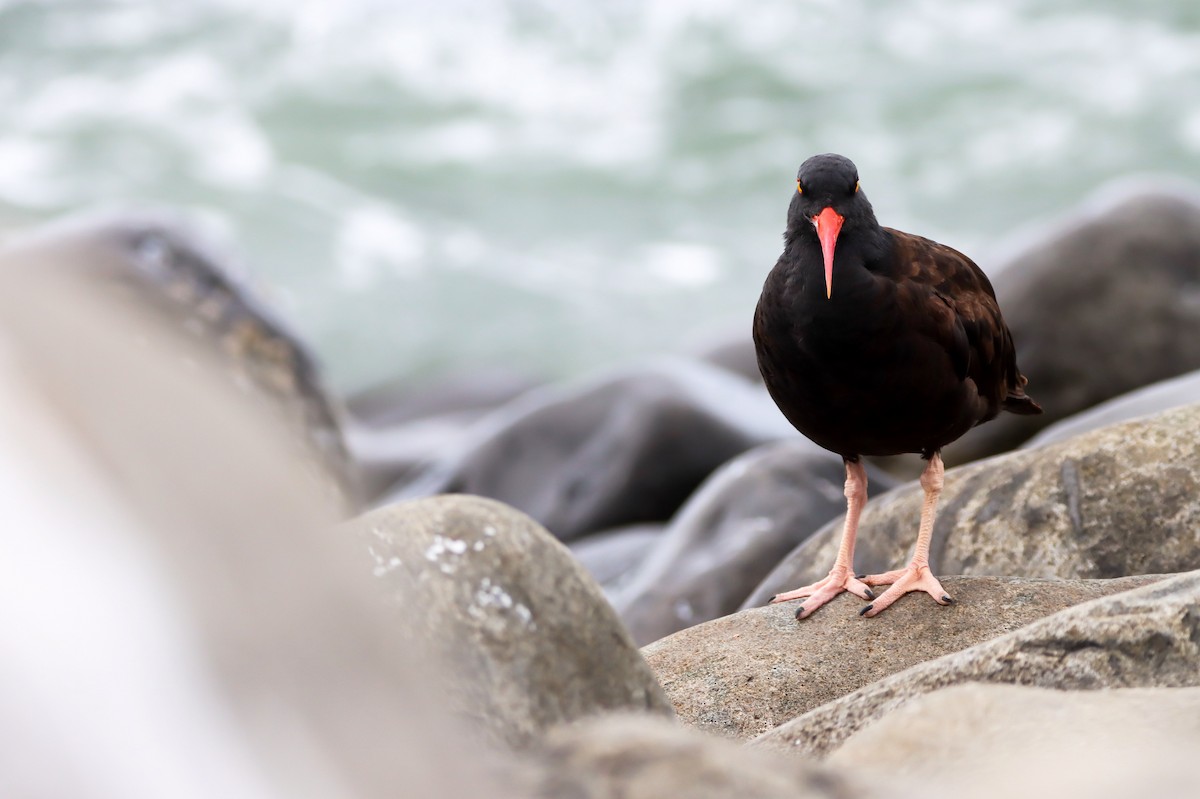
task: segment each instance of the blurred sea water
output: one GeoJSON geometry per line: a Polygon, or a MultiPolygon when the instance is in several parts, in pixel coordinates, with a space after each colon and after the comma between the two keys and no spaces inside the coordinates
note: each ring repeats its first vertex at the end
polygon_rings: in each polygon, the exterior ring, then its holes
{"type": "Polygon", "coordinates": [[[1200,180],[1200,5],[1190,0],[1131,2],[992,0],[889,3],[776,0],[627,1],[441,0],[437,2],[176,0],[149,2],[0,0],[0,231],[14,231],[66,213],[101,208],[174,206],[195,215],[239,254],[251,279],[315,345],[335,385],[346,391],[398,376],[419,379],[442,371],[501,365],[551,377],[638,356],[686,349],[719,332],[747,328],[762,281],[776,257],[797,165],[811,153],[836,150],[856,160],[880,220],[963,248],[989,270],[995,250],[1016,231],[1055,216],[1111,178],[1146,171],[1200,180]]]}

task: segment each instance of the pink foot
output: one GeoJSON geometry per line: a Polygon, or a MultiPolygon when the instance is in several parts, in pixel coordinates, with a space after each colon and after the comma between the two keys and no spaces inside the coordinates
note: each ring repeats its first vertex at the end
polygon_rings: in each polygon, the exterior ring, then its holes
{"type": "Polygon", "coordinates": [[[798,599],[806,599],[796,612],[797,619],[804,619],[842,592],[847,591],[867,600],[874,599],[874,594],[866,584],[854,576],[849,569],[835,567],[827,577],[815,583],[790,591],[775,595],[769,602],[773,604],[798,599]]]}
{"type": "Polygon", "coordinates": [[[910,567],[877,575],[863,577],[864,584],[874,586],[885,584],[890,584],[889,588],[860,611],[860,615],[871,617],[879,614],[906,593],[920,591],[927,593],[940,605],[950,605],[953,601],[927,566],[910,567]]]}

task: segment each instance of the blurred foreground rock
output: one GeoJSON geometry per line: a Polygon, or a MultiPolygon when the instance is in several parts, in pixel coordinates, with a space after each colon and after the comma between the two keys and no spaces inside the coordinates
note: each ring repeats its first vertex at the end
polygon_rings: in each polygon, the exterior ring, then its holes
{"type": "Polygon", "coordinates": [[[793,618],[798,603],[784,603],[750,609],[679,632],[642,649],[683,723],[727,737],[748,739],[886,676],[1016,630],[1027,623],[1088,600],[1133,588],[1162,578],[1138,577],[1109,580],[1055,580],[985,577],[945,577],[942,584],[956,599],[956,604],[939,608],[926,595],[912,595],[875,620],[859,617],[863,601],[845,593],[802,623],[793,618]]]}
{"type": "Polygon", "coordinates": [[[1152,584],[1069,608],[985,643],[913,667],[869,685],[815,709],[756,738],[754,746],[804,757],[828,755],[853,735],[918,697],[951,685],[970,682],[1008,683],[1066,690],[1142,687],[1178,688],[1200,686],[1200,570],[1171,577],[1152,584]]]}
{"type": "Polygon", "coordinates": [[[671,708],[653,675],[597,585],[563,545],[526,516],[496,501],[470,496],[442,496],[398,504],[374,511],[351,522],[347,528],[375,560],[374,572],[391,597],[396,611],[390,635],[438,655],[443,665],[443,689],[452,710],[466,720],[472,730],[496,744],[517,748],[528,746],[550,726],[611,710],[638,710],[671,716],[671,708]]]}
{"type": "MultiPolygon", "coordinates": [[[[648,643],[683,628],[733,612],[783,556],[845,508],[844,487],[845,471],[842,459],[797,436],[790,440],[763,445],[729,462],[706,481],[679,512],[613,598],[613,604],[639,644],[648,643]]],[[[871,490],[882,494],[895,483],[876,469],[870,469],[871,490]]]]}
{"type": "Polygon", "coordinates": [[[278,406],[231,377],[231,361],[137,290],[125,291],[122,249],[112,262],[50,248],[0,262],[0,552],[0,596],[13,613],[0,613],[0,706],[0,795],[15,797],[242,797],[395,797],[399,786],[414,796],[508,795],[487,777],[494,757],[480,750],[467,759],[455,754],[462,736],[426,688],[430,665],[391,633],[377,588],[364,578],[363,553],[328,531],[343,509],[328,488],[329,478],[297,455],[295,429],[278,413],[278,406]]]}
{"type": "MultiPolygon", "coordinates": [[[[930,550],[931,567],[936,574],[1017,575],[1032,577],[1091,578],[1174,573],[1193,568],[1200,560],[1200,404],[1173,409],[1151,417],[1101,429],[1034,450],[1020,451],[947,471],[930,550]]],[[[861,518],[854,565],[859,572],[881,572],[902,565],[909,557],[916,535],[923,493],[916,483],[896,489],[880,501],[868,501],[861,518]]],[[[747,607],[765,603],[773,594],[823,578],[834,560],[841,536],[841,520],[830,523],[786,558],[747,600],[747,607]]]]}
{"type": "Polygon", "coordinates": [[[1122,799],[1147,795],[1192,795],[1200,783],[1200,765],[1194,755],[1200,747],[1200,688],[1142,688],[1065,691],[997,684],[966,683],[919,696],[851,737],[824,761],[870,781],[922,786],[927,795],[991,797],[1036,796],[1065,796],[1122,799]]]}
{"type": "MultiPolygon", "coordinates": [[[[843,799],[867,794],[872,787],[848,772],[757,752],[653,718],[617,715],[556,729],[549,735],[524,781],[528,795],[542,799],[660,799],[664,797],[686,797],[690,799],[843,799]]],[[[905,793],[888,792],[893,796],[905,797],[905,793]]]]}
{"type": "Polygon", "coordinates": [[[524,511],[563,540],[626,524],[667,520],[712,471],[739,453],[764,442],[796,435],[762,390],[725,371],[696,362],[666,360],[613,372],[579,383],[533,390],[480,421],[469,439],[392,497],[398,499],[450,492],[492,497],[524,511]]]}
{"type": "Polygon", "coordinates": [[[1095,201],[991,275],[996,293],[1017,347],[1019,367],[1029,379],[1028,391],[1044,407],[1045,415],[1020,417],[1005,413],[946,448],[943,454],[950,465],[1012,449],[1047,425],[1133,389],[1200,368],[1200,197],[1192,186],[1180,191],[1167,187],[1133,188],[1126,180],[1104,189],[1105,200],[1095,201]]]}
{"type": "Polygon", "coordinates": [[[185,330],[201,346],[219,356],[229,377],[267,397],[306,448],[308,456],[337,483],[348,509],[357,506],[362,497],[357,468],[346,448],[342,430],[343,412],[322,379],[313,353],[294,330],[263,302],[239,272],[231,255],[219,251],[182,218],[163,213],[132,213],[123,215],[81,216],[53,224],[21,237],[2,251],[3,268],[15,274],[30,270],[46,270],[90,280],[94,290],[111,294],[114,300],[131,300],[138,309],[160,313],[161,324],[185,330]]]}

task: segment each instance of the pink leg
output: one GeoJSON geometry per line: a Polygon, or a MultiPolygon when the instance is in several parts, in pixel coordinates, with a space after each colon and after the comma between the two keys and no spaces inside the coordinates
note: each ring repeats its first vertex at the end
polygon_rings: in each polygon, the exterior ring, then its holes
{"type": "Polygon", "coordinates": [[[855,577],[852,566],[857,529],[861,510],[867,499],[867,476],[862,463],[846,461],[845,495],[847,499],[847,511],[842,541],[833,567],[826,578],[807,586],[780,594],[772,598],[771,604],[807,597],[795,614],[799,620],[805,618],[843,591],[848,591],[864,599],[872,599],[875,595],[866,585],[855,577]]]}
{"type": "Polygon", "coordinates": [[[906,593],[916,591],[923,591],[931,595],[938,604],[946,605],[952,601],[929,569],[928,556],[937,503],[944,484],[944,467],[939,453],[935,453],[931,458],[920,479],[925,494],[918,537],[912,560],[906,568],[864,578],[865,584],[874,586],[886,584],[891,585],[886,591],[861,611],[861,615],[871,617],[881,612],[906,593]]]}

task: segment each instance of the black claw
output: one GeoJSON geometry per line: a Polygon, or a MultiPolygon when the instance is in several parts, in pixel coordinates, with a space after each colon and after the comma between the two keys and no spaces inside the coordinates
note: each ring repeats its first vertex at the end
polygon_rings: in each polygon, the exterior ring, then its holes
{"type": "Polygon", "coordinates": [[[861,609],[858,615],[863,616],[867,613],[873,608],[873,604],[869,604],[861,609]]]}
{"type": "Polygon", "coordinates": [[[797,610],[795,614],[796,619],[798,620],[802,619],[804,611],[803,604],[797,610]]]}
{"type": "Polygon", "coordinates": [[[865,589],[865,594],[868,599],[872,600],[876,598],[876,596],[873,591],[869,588],[865,589]]]}
{"type": "Polygon", "coordinates": [[[953,604],[954,600],[948,595],[942,595],[942,601],[947,604],[953,604]]]}

